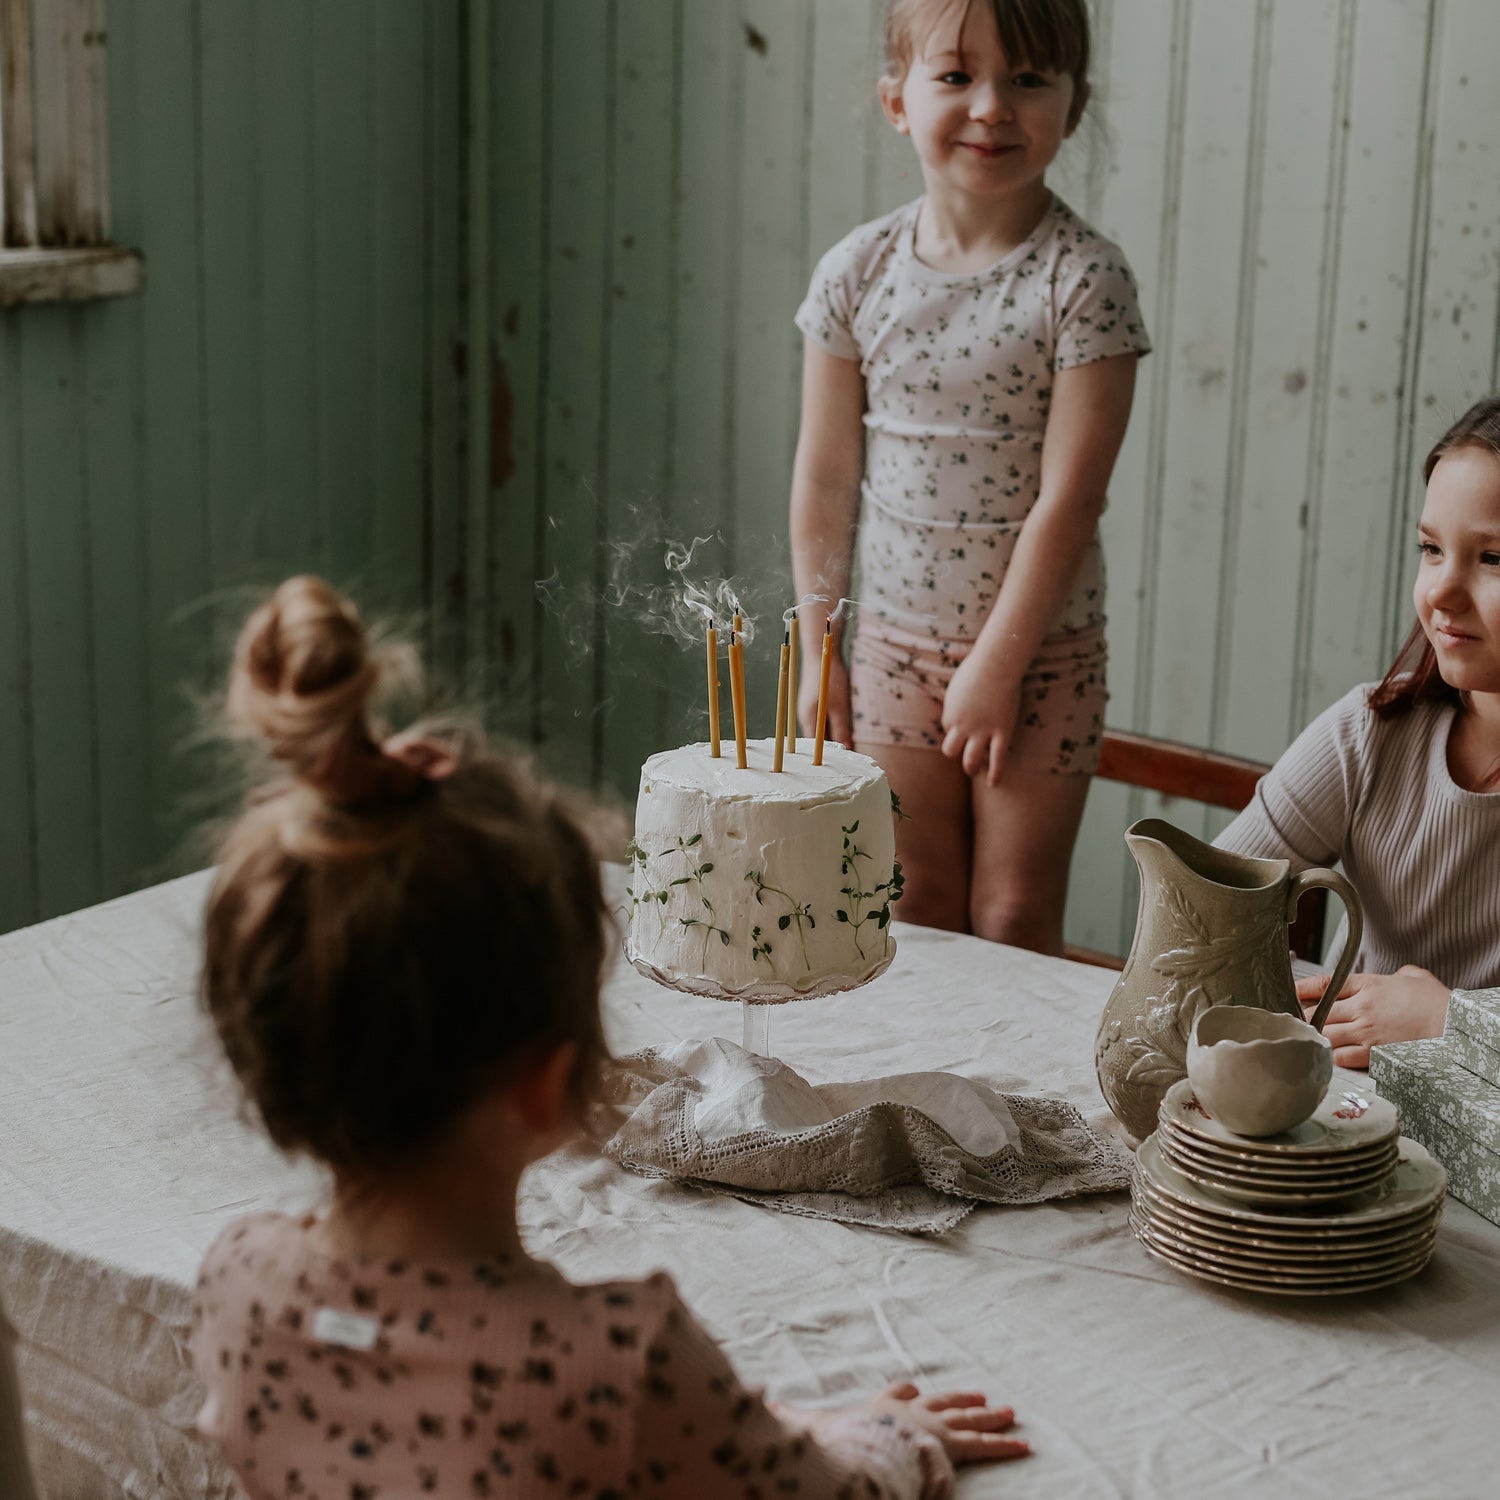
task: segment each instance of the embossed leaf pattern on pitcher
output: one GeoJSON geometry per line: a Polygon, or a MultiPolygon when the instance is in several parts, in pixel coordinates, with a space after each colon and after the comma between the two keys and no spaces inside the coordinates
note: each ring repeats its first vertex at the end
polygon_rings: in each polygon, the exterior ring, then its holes
{"type": "Polygon", "coordinates": [[[1199,1013],[1228,996],[1214,997],[1206,987],[1211,979],[1248,963],[1254,993],[1275,994],[1278,981],[1272,959],[1282,924],[1275,911],[1263,911],[1214,936],[1182,890],[1168,887],[1161,893],[1161,905],[1170,916],[1176,946],[1152,957],[1149,967],[1168,981],[1162,993],[1149,995],[1137,1020],[1138,1029],[1125,1042],[1134,1059],[1125,1074],[1130,1083],[1165,1089],[1185,1075],[1187,1046],[1199,1013]]]}

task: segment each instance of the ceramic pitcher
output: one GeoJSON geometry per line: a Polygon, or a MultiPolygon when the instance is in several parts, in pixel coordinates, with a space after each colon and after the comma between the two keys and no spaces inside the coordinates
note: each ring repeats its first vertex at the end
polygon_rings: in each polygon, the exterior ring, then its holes
{"type": "Polygon", "coordinates": [[[1131,952],[1105,1009],[1096,1040],[1096,1069],[1105,1100],[1130,1132],[1141,1139],[1155,1129],[1158,1107],[1168,1087],[1186,1075],[1186,1048],[1199,1012],[1227,1002],[1300,1015],[1290,964],[1287,932],[1302,894],[1315,887],[1327,887],[1343,901],[1348,917],[1347,937],[1327,989],[1311,1022],[1319,1029],[1353,964],[1362,933],[1362,909],[1353,885],[1332,869],[1314,868],[1292,877],[1286,860],[1251,858],[1216,849],[1158,818],[1133,823],[1124,836],[1141,874],[1138,919],[1131,952]]]}

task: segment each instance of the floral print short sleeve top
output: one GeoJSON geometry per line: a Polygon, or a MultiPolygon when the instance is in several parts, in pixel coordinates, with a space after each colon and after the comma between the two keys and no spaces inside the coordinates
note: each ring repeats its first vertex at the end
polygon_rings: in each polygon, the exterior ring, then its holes
{"type": "MultiPolygon", "coordinates": [[[[1038,496],[1042,447],[1056,371],[1120,354],[1150,351],[1134,279],[1123,253],[1056,199],[1030,236],[994,266],[976,273],[948,274],[919,261],[913,249],[920,199],[857,229],[822,257],[796,319],[805,336],[836,357],[858,360],[866,388],[866,453],[859,555],[862,608],[910,632],[955,641],[973,640],[991,610],[1020,529],[1038,496]]],[[[1103,614],[1103,571],[1096,538],[1053,630],[1066,632],[1096,625],[1103,614]]]]}
{"type": "Polygon", "coordinates": [[[550,1267],[530,1260],[441,1261],[341,1260],[321,1252],[309,1239],[314,1219],[264,1213],[229,1226],[204,1259],[195,1296],[192,1355],[207,1391],[198,1426],[218,1442],[251,1500],[405,1500],[409,1497],[616,1500],[639,1496],[670,1500],[773,1500],[914,1500],[943,1492],[953,1479],[951,1466],[937,1441],[893,1418],[857,1408],[830,1414],[775,1410],[740,1384],[721,1352],[683,1306],[669,1278],[575,1286],[550,1267]]]}

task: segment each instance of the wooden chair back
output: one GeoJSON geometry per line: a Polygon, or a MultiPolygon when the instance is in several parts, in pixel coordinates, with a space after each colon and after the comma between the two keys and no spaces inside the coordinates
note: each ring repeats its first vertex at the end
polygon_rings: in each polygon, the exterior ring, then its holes
{"type": "MultiPolygon", "coordinates": [[[[1256,784],[1270,767],[1264,763],[1182,743],[1125,731],[1105,729],[1097,774],[1099,778],[1236,812],[1243,810],[1253,797],[1256,784]]],[[[1289,935],[1290,947],[1297,957],[1316,962],[1320,957],[1327,893],[1319,889],[1305,896],[1289,935]]],[[[1119,969],[1124,959],[1092,950],[1068,947],[1069,958],[1119,969]]]]}

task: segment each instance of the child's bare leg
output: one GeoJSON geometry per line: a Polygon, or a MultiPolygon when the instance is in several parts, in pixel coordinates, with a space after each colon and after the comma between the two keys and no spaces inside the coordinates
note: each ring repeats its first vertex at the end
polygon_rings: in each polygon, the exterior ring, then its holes
{"type": "Polygon", "coordinates": [[[1063,950],[1063,922],[1071,858],[1091,777],[1015,769],[1003,771],[999,785],[991,789],[981,781],[971,782],[974,836],[969,909],[973,933],[991,940],[1059,956],[1063,950]]]}
{"type": "Polygon", "coordinates": [[[934,749],[884,745],[867,745],[860,747],[884,769],[905,815],[896,826],[897,854],[903,868],[904,892],[896,913],[901,920],[960,932],[969,930],[969,874],[972,838],[969,780],[958,765],[934,749]]]}

